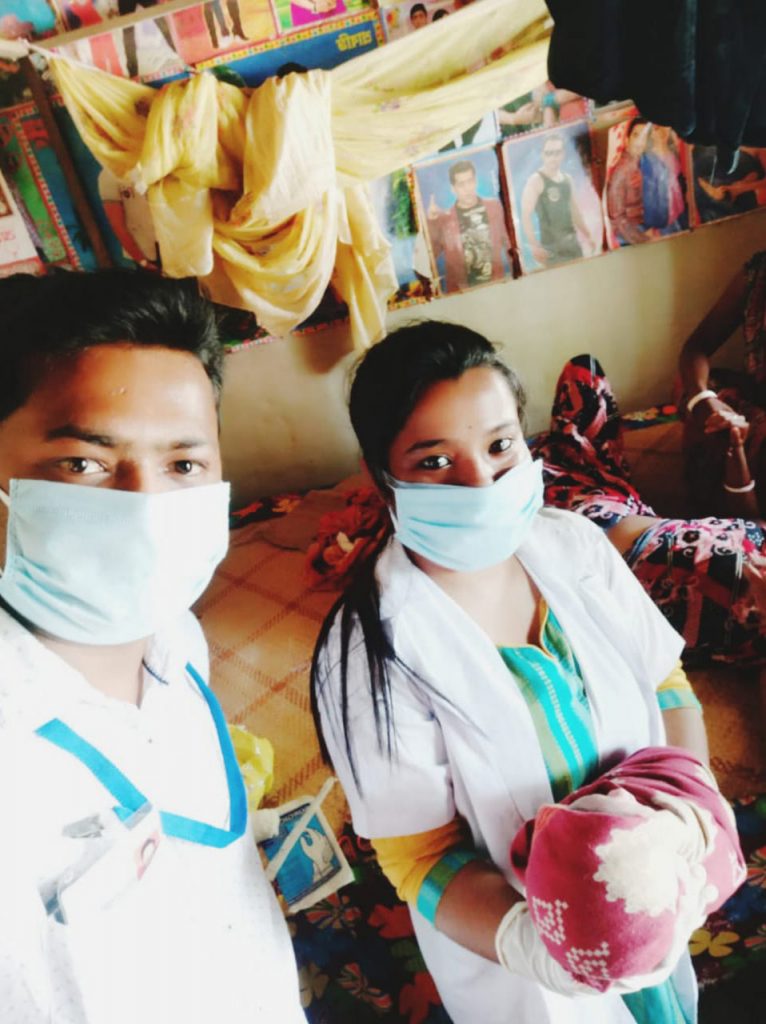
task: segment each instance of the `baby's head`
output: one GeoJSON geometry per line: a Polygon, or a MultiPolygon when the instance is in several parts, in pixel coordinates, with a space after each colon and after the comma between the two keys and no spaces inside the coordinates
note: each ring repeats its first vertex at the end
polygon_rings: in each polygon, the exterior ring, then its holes
{"type": "Polygon", "coordinates": [[[744,864],[731,809],[719,793],[713,777],[695,758],[675,748],[646,748],[556,805],[546,805],[517,833],[511,848],[512,865],[525,888],[530,913],[550,954],[572,977],[602,992],[630,979],[646,977],[648,985],[656,983],[654,976],[676,963],[692,931],[733,893],[744,878],[744,864]]]}

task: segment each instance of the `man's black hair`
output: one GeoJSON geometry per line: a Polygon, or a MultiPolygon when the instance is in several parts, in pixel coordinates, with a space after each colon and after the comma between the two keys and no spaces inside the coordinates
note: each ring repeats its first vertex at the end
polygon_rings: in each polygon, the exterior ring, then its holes
{"type": "Polygon", "coordinates": [[[413,15],[417,13],[424,13],[427,17],[427,9],[423,3],[415,3],[411,8],[409,14],[410,19],[412,19],[413,15]]]}
{"type": "Polygon", "coordinates": [[[191,353],[200,360],[218,399],[222,383],[223,353],[212,305],[200,295],[195,279],[170,280],[147,271],[111,269],[89,273],[57,271],[41,277],[21,273],[0,280],[0,422],[25,403],[43,375],[58,359],[93,346],[127,342],[138,345],[153,345],[191,353]]]}
{"type": "Polygon", "coordinates": [[[449,171],[449,179],[451,184],[454,184],[457,175],[469,172],[476,178],[476,167],[470,160],[460,160],[450,166],[449,171]]]}
{"type": "Polygon", "coordinates": [[[442,19],[450,14],[445,8],[440,8],[435,11],[432,17],[432,23],[442,19]]]}

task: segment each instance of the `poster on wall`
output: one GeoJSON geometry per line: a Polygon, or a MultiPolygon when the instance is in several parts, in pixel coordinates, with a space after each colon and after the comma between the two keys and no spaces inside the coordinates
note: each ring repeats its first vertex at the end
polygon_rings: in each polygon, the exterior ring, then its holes
{"type": "Polygon", "coordinates": [[[288,64],[296,64],[304,68],[329,70],[345,61],[376,48],[383,40],[382,30],[376,13],[368,11],[326,24],[316,25],[282,38],[253,46],[236,54],[220,56],[198,65],[198,69],[219,68],[229,81],[240,86],[257,86],[288,64]]]}
{"type": "MultiPolygon", "coordinates": [[[[51,0],[0,0],[0,38],[13,40],[22,38],[35,39],[51,35],[64,27],[51,0]]],[[[0,59],[0,108],[12,106],[27,100],[30,96],[24,76],[20,73],[18,65],[12,61],[0,59]]]]}
{"type": "Polygon", "coordinates": [[[32,239],[41,258],[46,264],[82,269],[95,269],[95,261],[88,267],[85,237],[76,215],[60,167],[50,146],[46,130],[35,105],[26,103],[0,112],[0,168],[20,210],[24,211],[27,222],[33,226],[32,239]]]}
{"type": "Polygon", "coordinates": [[[0,5],[0,38],[12,39],[23,38],[40,38],[50,35],[63,26],[54,0],[4,0],[0,5]]]}
{"type": "Polygon", "coordinates": [[[131,267],[136,264],[156,270],[159,266],[159,255],[146,196],[139,195],[129,183],[120,181],[97,162],[83,141],[62,101],[57,98],[54,107],[59,126],[107,248],[114,265],[131,267]]]}
{"type": "Polygon", "coordinates": [[[600,254],[603,249],[603,219],[600,198],[593,182],[590,132],[588,121],[578,121],[547,131],[523,135],[506,141],[501,148],[521,268],[527,273],[600,254]]]}
{"type": "Polygon", "coordinates": [[[605,187],[603,199],[606,222],[606,237],[610,249],[653,241],[684,231],[689,228],[689,214],[686,190],[687,147],[672,129],[652,124],[637,115],[609,128],[605,187]]]}
{"type": "Polygon", "coordinates": [[[273,0],[279,33],[288,33],[352,14],[369,11],[371,5],[369,0],[273,0]]]}
{"type": "Polygon", "coordinates": [[[422,2],[411,0],[409,2],[381,5],[381,15],[384,24],[387,40],[392,41],[424,27],[454,12],[461,4],[455,0],[426,0],[422,2]]]}
{"type": "Polygon", "coordinates": [[[1,172],[0,174],[0,278],[19,272],[36,273],[42,272],[42,264],[15,200],[1,172]]]}
{"type": "Polygon", "coordinates": [[[690,160],[694,210],[692,222],[695,226],[742,214],[766,205],[766,149],[740,147],[734,168],[722,170],[718,165],[716,147],[692,146],[690,160]]]}
{"type": "MultiPolygon", "coordinates": [[[[178,39],[172,28],[169,17],[158,17],[146,19],[121,29],[108,30],[58,47],[58,51],[61,55],[120,77],[138,78],[143,80],[183,73],[186,63],[180,53],[178,39]]],[[[80,16],[85,14],[83,8],[78,8],[80,16]]],[[[94,24],[109,20],[99,18],[94,24]]],[[[85,25],[92,24],[86,19],[85,25]]]]}
{"type": "MultiPolygon", "coordinates": [[[[63,172],[53,149],[43,122],[34,104],[28,102],[0,112],[0,167],[39,258],[45,264],[81,270],[95,270],[97,265],[90,242],[74,207],[63,172]]],[[[134,261],[126,256],[113,230],[103,203],[99,201],[99,178],[101,168],[84,145],[60,100],[55,105],[55,113],[100,228],[115,264],[130,266],[134,261]]]]}
{"type": "Polygon", "coordinates": [[[439,291],[447,294],[502,280],[511,275],[510,243],[501,199],[499,165],[494,147],[483,147],[436,159],[416,165],[413,169],[416,178],[420,220],[424,223],[431,253],[433,279],[439,281],[439,291]]]}
{"type": "Polygon", "coordinates": [[[370,183],[370,193],[377,220],[385,237],[389,243],[399,288],[389,305],[395,306],[406,305],[414,301],[426,301],[432,297],[433,289],[431,278],[432,273],[428,250],[423,233],[419,226],[413,198],[412,184],[409,171],[402,169],[370,183]]]}
{"type": "MultiPolygon", "coordinates": [[[[86,4],[77,5],[76,19],[88,25],[104,23],[105,31],[59,48],[62,54],[122,77],[136,78],[148,82],[160,81],[184,73],[188,67],[218,54],[239,50],[251,44],[276,37],[276,25],[269,0],[211,0],[168,15],[147,17],[123,28],[107,29],[111,17],[136,13],[160,6],[151,0],[123,0],[105,5],[99,0],[87,0],[87,5],[93,9],[93,20],[85,12],[86,4]]],[[[71,0],[63,13],[69,22],[73,21],[71,0]]]]}
{"type": "Polygon", "coordinates": [[[498,109],[496,113],[500,137],[503,139],[540,128],[549,128],[572,121],[591,117],[591,101],[569,90],[557,89],[549,80],[539,86],[498,109]]]}

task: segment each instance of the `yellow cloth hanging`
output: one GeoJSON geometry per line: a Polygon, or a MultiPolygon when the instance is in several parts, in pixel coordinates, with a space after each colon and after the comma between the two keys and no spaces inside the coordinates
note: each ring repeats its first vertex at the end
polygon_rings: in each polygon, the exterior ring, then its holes
{"type": "Polygon", "coordinates": [[[169,276],[197,276],[213,300],[254,311],[260,325],[273,334],[284,335],[314,312],[330,281],[349,307],[353,339],[358,346],[369,346],[384,333],[387,298],[398,288],[388,246],[376,221],[365,183],[434,152],[486,114],[544,81],[550,23],[543,0],[483,0],[423,30],[332,69],[269,79],[256,89],[240,90],[205,73],[156,89],[52,57],[51,65],[58,87],[86,145],[101,164],[147,193],[164,269],[169,276]]]}

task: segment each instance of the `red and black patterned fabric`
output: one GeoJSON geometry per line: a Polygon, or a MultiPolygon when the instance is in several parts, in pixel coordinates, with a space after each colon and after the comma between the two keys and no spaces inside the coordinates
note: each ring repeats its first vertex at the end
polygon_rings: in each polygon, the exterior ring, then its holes
{"type": "Polygon", "coordinates": [[[532,440],[530,447],[534,457],[544,459],[545,504],[575,511],[585,515],[603,528],[613,526],[628,514],[654,516],[654,512],[642,499],[630,481],[629,470],[622,451],[620,413],[610,385],[598,361],[590,355],[580,355],[566,364],[559,378],[552,410],[551,429],[532,440]]]}
{"type": "MultiPolygon", "coordinates": [[[[734,518],[709,517],[691,520],[656,519],[656,523],[644,531],[625,555],[626,562],[673,627],[686,638],[686,662],[700,664],[710,660],[739,664],[766,665],[766,643],[761,616],[753,603],[742,577],[743,555],[748,546],[766,555],[766,536],[762,523],[734,518]]],[[[560,376],[552,410],[551,430],[532,441],[531,448],[536,457],[544,459],[545,503],[581,513],[606,530],[628,515],[656,516],[632,485],[621,442],[622,421],[612,389],[597,359],[583,354],[566,364],[560,376]]]]}

